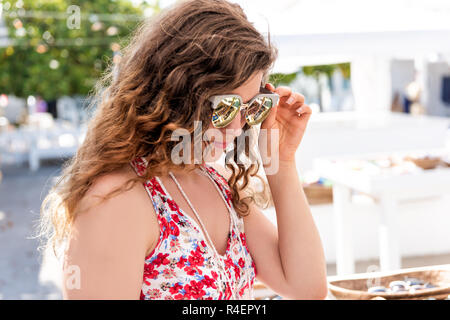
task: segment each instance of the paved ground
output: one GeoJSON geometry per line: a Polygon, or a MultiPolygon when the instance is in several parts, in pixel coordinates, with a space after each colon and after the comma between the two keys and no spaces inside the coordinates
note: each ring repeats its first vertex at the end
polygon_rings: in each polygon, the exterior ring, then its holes
{"type": "MultiPolygon", "coordinates": [[[[34,225],[39,216],[39,210],[41,202],[49,190],[52,178],[60,174],[60,163],[54,162],[43,163],[37,172],[33,173],[26,167],[3,166],[1,170],[3,174],[3,180],[0,184],[0,299],[61,299],[60,291],[54,283],[58,277],[58,272],[55,270],[56,266],[48,255],[42,255],[37,251],[38,241],[32,238],[34,225]]],[[[405,267],[416,267],[429,265],[448,264],[450,260],[450,254],[446,255],[410,258],[404,258],[401,263],[405,267]]],[[[379,261],[363,261],[356,264],[356,272],[367,272],[369,266],[377,265],[379,261]]],[[[328,275],[336,275],[336,269],[334,263],[327,266],[328,275]]]]}
{"type": "Polygon", "coordinates": [[[26,167],[2,166],[3,179],[0,185],[0,298],[5,299],[57,299],[61,297],[58,289],[50,283],[44,284],[39,282],[39,274],[41,266],[42,256],[37,250],[39,241],[32,239],[34,232],[33,228],[39,216],[40,205],[50,186],[51,178],[59,174],[60,166],[54,163],[53,165],[43,165],[37,172],[33,173],[26,167]]]}

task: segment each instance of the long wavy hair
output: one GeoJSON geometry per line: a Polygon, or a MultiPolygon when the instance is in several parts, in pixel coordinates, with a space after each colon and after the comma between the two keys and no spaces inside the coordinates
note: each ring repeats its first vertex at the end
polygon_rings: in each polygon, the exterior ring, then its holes
{"type": "MultiPolygon", "coordinates": [[[[80,202],[96,178],[121,169],[137,157],[145,157],[148,163],[144,176],[136,176],[104,197],[102,201],[132,188],[135,183],[142,183],[154,176],[165,174],[172,169],[188,168],[183,164],[175,165],[171,160],[171,152],[177,142],[171,140],[172,131],[181,128],[188,130],[191,135],[194,131],[194,121],[200,121],[204,124],[202,134],[210,125],[212,112],[208,98],[213,95],[225,93],[244,84],[255,72],[264,71],[264,83],[279,51],[270,43],[270,32],[266,40],[248,20],[240,6],[224,0],[189,0],[179,2],[163,11],[157,17],[142,22],[133,33],[127,46],[122,51],[122,58],[118,64],[110,66],[94,90],[91,107],[95,105],[95,110],[88,124],[85,139],[74,156],[63,164],[62,173],[42,203],[39,233],[47,244],[52,243],[54,248],[68,238],[80,202]]],[[[247,193],[248,197],[240,197],[239,191],[251,189],[249,183],[252,176],[263,180],[258,174],[259,162],[244,163],[236,160],[242,155],[226,153],[226,167],[232,171],[228,181],[231,190],[233,205],[240,216],[248,215],[249,203],[253,201],[260,205],[268,204],[270,195],[265,184],[262,192],[247,193]]],[[[238,136],[234,141],[234,150],[238,150],[238,136]]],[[[245,147],[243,153],[249,157],[249,148],[245,147]]],[[[246,123],[242,134],[251,128],[246,123]]]]}

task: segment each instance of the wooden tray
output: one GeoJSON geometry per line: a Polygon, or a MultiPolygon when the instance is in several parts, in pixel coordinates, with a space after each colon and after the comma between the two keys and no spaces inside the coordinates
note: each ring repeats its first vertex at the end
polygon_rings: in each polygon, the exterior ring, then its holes
{"type": "Polygon", "coordinates": [[[414,164],[423,169],[428,170],[436,168],[436,167],[442,163],[441,158],[437,157],[414,158],[412,158],[414,157],[405,157],[405,160],[413,162],[414,164]]]}
{"type": "Polygon", "coordinates": [[[450,265],[435,266],[416,268],[404,269],[393,272],[375,272],[350,275],[346,277],[342,276],[336,276],[328,277],[329,284],[328,285],[330,291],[336,299],[349,300],[368,300],[380,297],[389,300],[393,299],[410,300],[427,299],[425,298],[446,299],[450,294],[450,265]],[[390,282],[396,280],[404,280],[404,277],[410,277],[417,278],[437,286],[436,288],[425,289],[419,290],[413,293],[407,292],[397,292],[393,293],[383,292],[371,293],[367,292],[367,284],[371,282],[377,281],[378,285],[388,287],[390,282]]]}
{"type": "Polygon", "coordinates": [[[320,204],[331,203],[333,202],[332,187],[328,186],[324,186],[319,184],[307,184],[303,185],[303,188],[309,204],[320,204]]]}

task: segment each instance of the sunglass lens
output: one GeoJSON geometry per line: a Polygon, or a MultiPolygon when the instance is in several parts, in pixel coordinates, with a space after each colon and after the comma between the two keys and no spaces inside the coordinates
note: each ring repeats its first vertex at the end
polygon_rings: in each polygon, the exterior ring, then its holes
{"type": "Polygon", "coordinates": [[[212,121],[213,125],[217,128],[221,128],[226,126],[234,119],[237,114],[239,110],[240,104],[240,100],[235,97],[226,98],[222,99],[214,110],[212,116],[212,121]]]}
{"type": "Polygon", "coordinates": [[[263,98],[258,98],[254,100],[247,110],[246,115],[247,122],[251,125],[255,125],[261,123],[269,114],[270,110],[273,106],[273,102],[271,98],[267,97],[261,97],[263,98]]]}

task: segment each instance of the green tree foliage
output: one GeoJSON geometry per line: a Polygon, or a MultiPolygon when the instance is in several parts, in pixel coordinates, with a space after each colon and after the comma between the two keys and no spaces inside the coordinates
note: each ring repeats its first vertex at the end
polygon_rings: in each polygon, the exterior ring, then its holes
{"type": "Polygon", "coordinates": [[[350,79],[350,63],[342,63],[340,64],[320,65],[310,66],[306,66],[302,67],[300,71],[287,74],[281,73],[274,73],[269,76],[269,82],[276,86],[283,85],[289,85],[296,79],[298,74],[301,72],[308,76],[311,76],[317,79],[320,74],[326,74],[329,79],[332,75],[338,68],[342,73],[345,79],[350,79]]]}
{"type": "Polygon", "coordinates": [[[350,77],[350,63],[343,63],[339,64],[322,65],[310,66],[306,66],[302,68],[303,73],[307,75],[316,77],[317,78],[319,74],[325,74],[330,78],[336,69],[339,69],[342,73],[344,77],[344,78],[349,79],[350,77]]]}
{"type": "Polygon", "coordinates": [[[276,87],[280,85],[288,85],[293,82],[296,78],[298,74],[298,72],[294,72],[294,73],[287,74],[281,73],[274,73],[269,75],[269,82],[275,86],[276,87]]]}
{"type": "MultiPolygon", "coordinates": [[[[3,18],[8,30],[10,45],[0,49],[0,93],[13,94],[20,97],[25,97],[29,95],[39,95],[48,101],[64,95],[87,95],[92,88],[95,82],[101,75],[107,64],[123,45],[130,33],[143,18],[144,5],[137,7],[133,6],[131,2],[126,0],[79,0],[75,1],[67,0],[3,0],[3,18]],[[79,9],[79,26],[75,24],[77,12],[68,10],[74,3],[79,9]]],[[[159,6],[153,11],[159,12],[159,6]]],[[[157,1],[156,4],[146,6],[158,6],[157,1]]]]}

